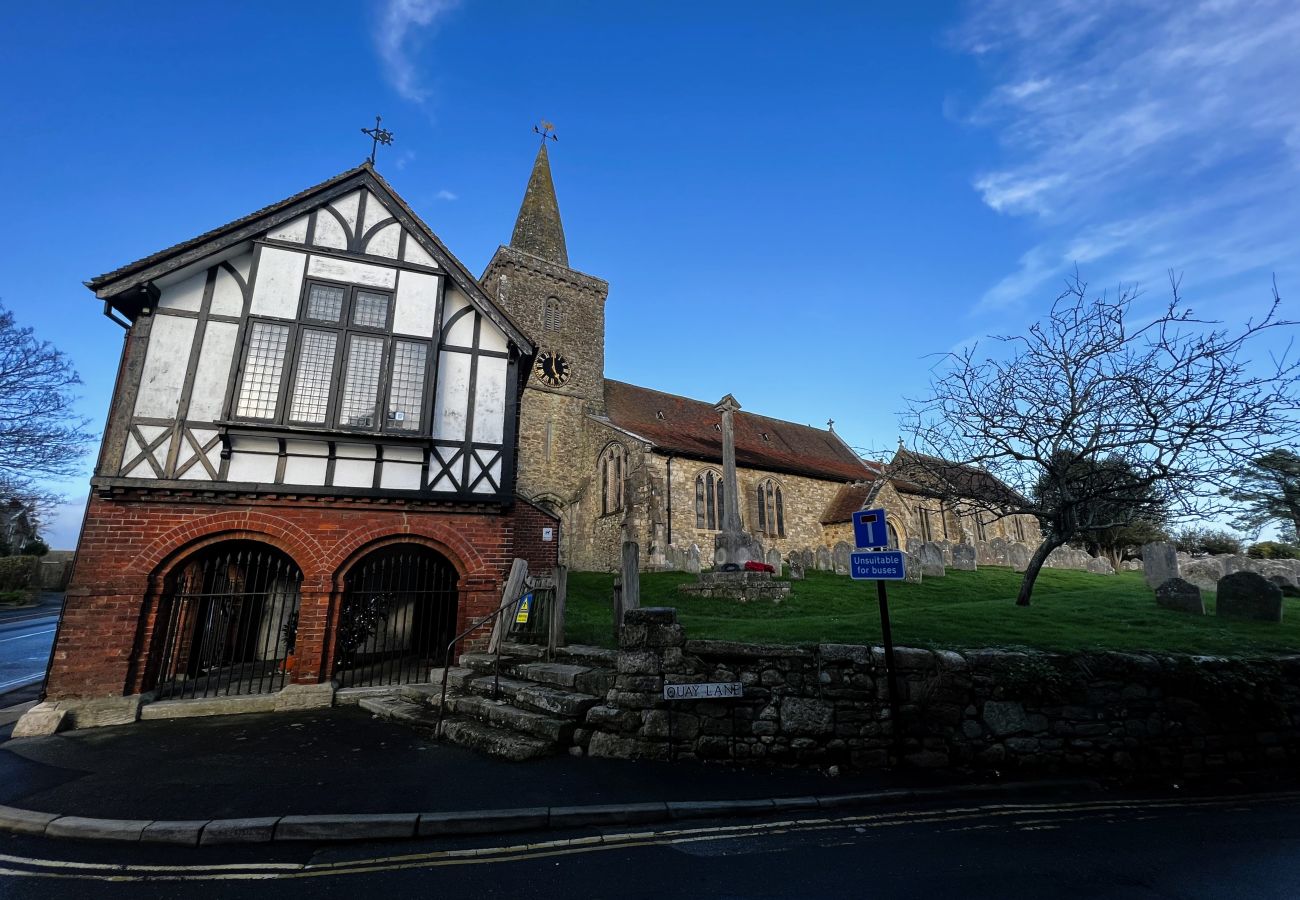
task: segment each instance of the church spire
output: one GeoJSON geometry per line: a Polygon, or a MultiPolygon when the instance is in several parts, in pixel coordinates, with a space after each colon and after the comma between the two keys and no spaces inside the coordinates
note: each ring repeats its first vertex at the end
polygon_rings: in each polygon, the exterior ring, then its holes
{"type": "Polygon", "coordinates": [[[569,268],[565,237],[551,174],[545,136],[543,136],[532,170],[510,242],[511,247],[563,266],[569,268]]]}

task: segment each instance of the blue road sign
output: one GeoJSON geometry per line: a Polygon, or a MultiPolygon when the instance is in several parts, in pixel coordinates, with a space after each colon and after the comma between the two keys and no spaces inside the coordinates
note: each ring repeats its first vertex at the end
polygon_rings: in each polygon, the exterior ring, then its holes
{"type": "Polygon", "coordinates": [[[853,580],[903,580],[905,576],[904,554],[899,551],[889,551],[877,552],[857,551],[850,554],[850,575],[853,580]]]}
{"type": "Polygon", "coordinates": [[[861,548],[889,547],[888,527],[884,508],[859,510],[854,512],[852,518],[856,547],[861,548]]]}

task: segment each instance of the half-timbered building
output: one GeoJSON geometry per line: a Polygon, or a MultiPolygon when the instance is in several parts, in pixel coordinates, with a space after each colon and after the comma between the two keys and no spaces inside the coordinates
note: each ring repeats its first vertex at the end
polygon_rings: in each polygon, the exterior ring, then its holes
{"type": "Polygon", "coordinates": [[[536,354],[533,343],[368,163],[243,218],[87,282],[126,338],[47,688],[49,699],[117,696],[144,700],[279,692],[289,685],[372,685],[425,680],[465,624],[495,608],[510,559],[522,556],[537,569],[555,565],[556,519],[515,495],[518,403],[536,354]]]}

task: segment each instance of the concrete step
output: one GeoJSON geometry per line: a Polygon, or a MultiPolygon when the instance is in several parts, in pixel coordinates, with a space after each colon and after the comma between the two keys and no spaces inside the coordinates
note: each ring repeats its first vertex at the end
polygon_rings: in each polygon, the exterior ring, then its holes
{"type": "Polygon", "coordinates": [[[361,698],[358,706],[382,718],[413,726],[432,729],[436,727],[437,711],[426,704],[395,696],[361,698]]]}
{"type": "Polygon", "coordinates": [[[452,716],[445,719],[443,725],[443,736],[453,743],[486,753],[497,758],[514,761],[522,761],[552,754],[555,750],[555,743],[483,723],[467,717],[452,716]]]}
{"type": "Polygon", "coordinates": [[[529,735],[551,742],[557,747],[570,745],[576,723],[572,720],[563,719],[516,707],[507,701],[495,701],[478,696],[452,698],[448,699],[448,712],[477,719],[492,725],[529,735]]]}

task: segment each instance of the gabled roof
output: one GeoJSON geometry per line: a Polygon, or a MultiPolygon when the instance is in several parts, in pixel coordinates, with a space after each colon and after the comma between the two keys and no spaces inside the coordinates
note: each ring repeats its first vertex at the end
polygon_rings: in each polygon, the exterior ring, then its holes
{"type": "Polygon", "coordinates": [[[900,446],[889,466],[892,480],[901,491],[939,496],[952,496],[984,501],[989,503],[1024,504],[1025,499],[994,475],[976,466],[952,462],[906,449],[900,446]]]}
{"type": "Polygon", "coordinates": [[[865,483],[861,482],[843,485],[824,511],[820,521],[824,525],[838,524],[851,521],[852,513],[865,507],[868,498],[877,486],[878,482],[865,483]]]}
{"type": "MultiPolygon", "coordinates": [[[[736,461],[738,466],[795,474],[832,481],[856,481],[874,478],[879,470],[858,457],[834,432],[741,411],[734,414],[736,461]]],[[[607,379],[604,383],[607,418],[613,425],[653,443],[659,451],[719,463],[722,459],[721,417],[712,404],[607,379]]]]}
{"type": "Polygon", "coordinates": [[[286,223],[323,204],[360,188],[367,188],[389,206],[398,222],[412,234],[478,310],[499,326],[517,344],[524,356],[532,356],[536,347],[520,326],[494,304],[464,266],[370,164],[366,162],[312,187],[219,227],[91,279],[85,283],[98,297],[109,301],[119,295],[255,237],[279,225],[286,223]]]}

